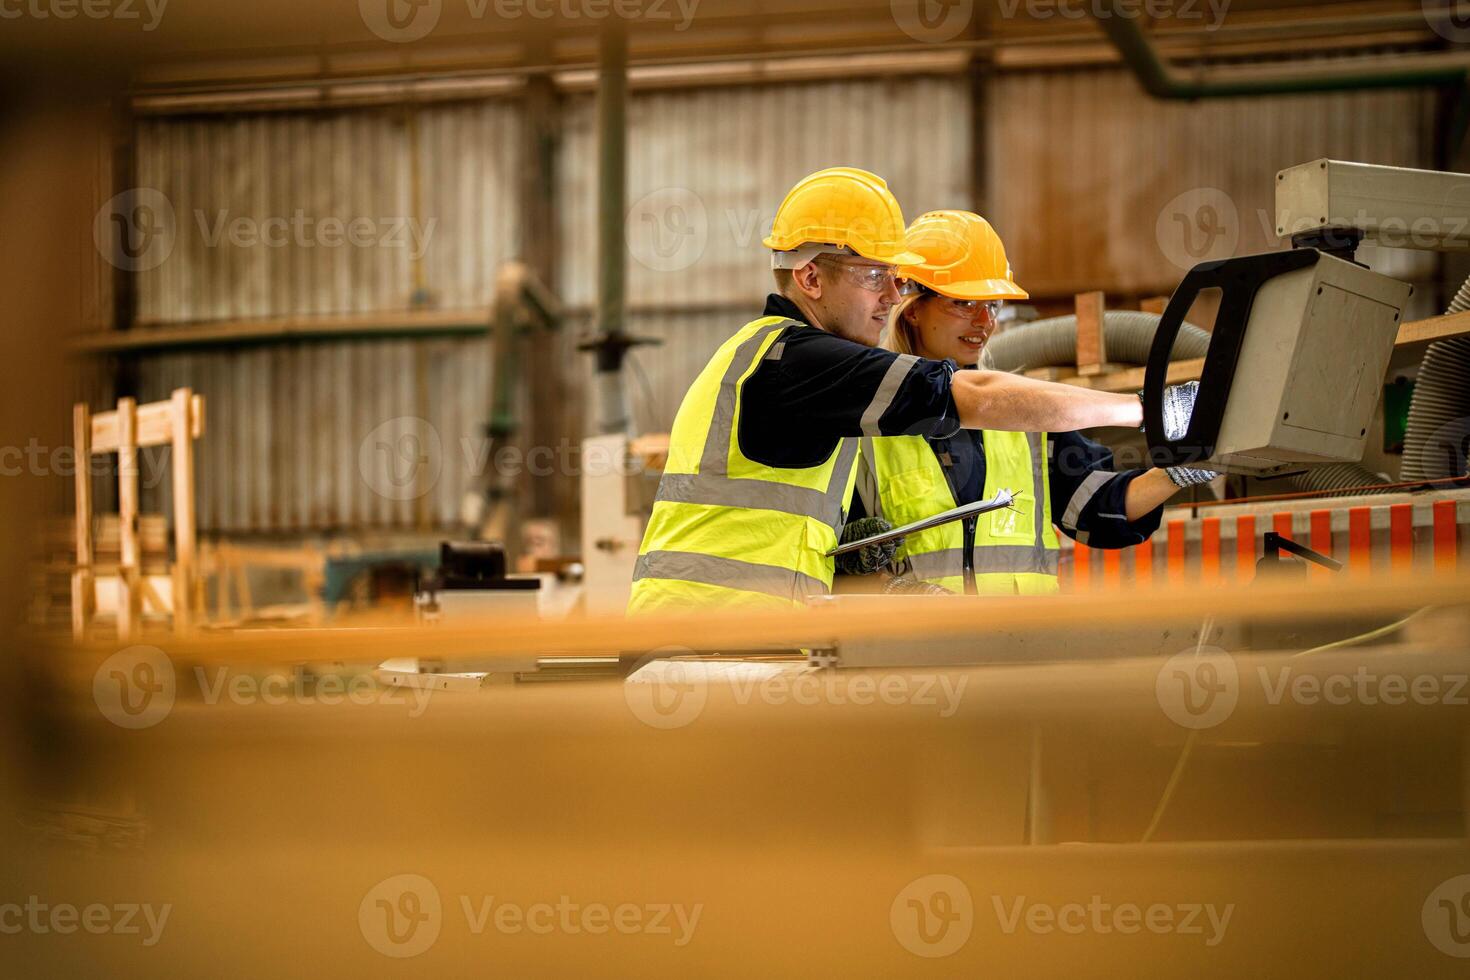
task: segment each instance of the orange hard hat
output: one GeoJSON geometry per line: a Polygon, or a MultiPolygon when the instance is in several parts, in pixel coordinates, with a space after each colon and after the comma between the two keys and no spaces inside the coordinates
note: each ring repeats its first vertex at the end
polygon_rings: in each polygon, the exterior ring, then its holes
{"type": "Polygon", "coordinates": [[[985,219],[969,211],[939,210],[920,215],[907,229],[906,242],[909,249],[924,256],[921,262],[901,265],[900,274],[942,295],[962,300],[995,300],[1026,299],[1030,295],[1015,283],[1000,237],[985,219]]]}

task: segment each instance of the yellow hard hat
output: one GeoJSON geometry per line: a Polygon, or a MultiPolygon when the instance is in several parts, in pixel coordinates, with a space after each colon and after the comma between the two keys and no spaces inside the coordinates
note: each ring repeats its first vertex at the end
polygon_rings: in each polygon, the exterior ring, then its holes
{"type": "Polygon", "coordinates": [[[1015,283],[999,236],[985,219],[969,211],[940,210],[926,213],[918,218],[908,227],[906,241],[909,248],[923,256],[922,262],[901,266],[899,273],[938,293],[955,299],[974,300],[1026,299],[1030,295],[1015,283]]]}
{"type": "Polygon", "coordinates": [[[816,172],[800,180],[787,194],[775,217],[771,233],[762,243],[774,252],[773,263],[777,268],[795,268],[822,251],[849,251],[870,260],[895,265],[923,261],[923,256],[908,251],[905,246],[904,219],[899,205],[882,178],[858,168],[835,167],[816,172]],[[805,247],[818,245],[834,246],[828,250],[805,247]]]}

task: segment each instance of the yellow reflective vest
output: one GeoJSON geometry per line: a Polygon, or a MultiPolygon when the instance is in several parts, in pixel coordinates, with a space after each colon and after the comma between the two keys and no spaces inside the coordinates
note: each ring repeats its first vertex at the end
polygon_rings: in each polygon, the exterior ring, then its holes
{"type": "MultiPolygon", "coordinates": [[[[1059,540],[1052,524],[1045,433],[983,432],[985,463],[984,497],[990,497],[1003,487],[1016,493],[1013,507],[978,516],[974,554],[975,587],[979,595],[1057,593],[1059,540]]],[[[859,483],[868,512],[898,526],[953,508],[957,503],[943,464],[925,438],[916,435],[862,439],[863,474],[859,483]]],[[[954,522],[907,536],[894,559],[907,558],[914,576],[960,593],[965,591],[963,522],[954,522]]]]}
{"type": "Polygon", "coordinates": [[[630,613],[737,605],[787,608],[804,603],[806,596],[830,592],[835,563],[825,554],[836,546],[856,476],[857,438],[842,438],[823,464],[804,468],[776,468],[744,457],[737,441],[743,385],[764,359],[781,357],[781,334],[799,323],[782,317],[766,316],[747,324],[720,347],[688,390],[673,423],[668,460],[641,546],[628,609],[630,613]]]}

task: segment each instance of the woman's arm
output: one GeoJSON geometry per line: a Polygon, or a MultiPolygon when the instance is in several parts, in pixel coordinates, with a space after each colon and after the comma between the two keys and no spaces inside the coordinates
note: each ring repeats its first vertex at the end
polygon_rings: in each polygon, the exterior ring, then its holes
{"type": "Polygon", "coordinates": [[[1136,521],[1165,503],[1175,495],[1179,490],[1164,469],[1150,469],[1134,479],[1128,484],[1125,494],[1125,513],[1128,521],[1136,521]]]}
{"type": "Polygon", "coordinates": [[[953,375],[952,392],[961,424],[966,428],[1011,431],[1068,431],[1099,426],[1140,427],[1142,423],[1142,406],[1136,395],[1111,393],[1027,378],[1003,372],[983,370],[964,370],[953,375]]]}

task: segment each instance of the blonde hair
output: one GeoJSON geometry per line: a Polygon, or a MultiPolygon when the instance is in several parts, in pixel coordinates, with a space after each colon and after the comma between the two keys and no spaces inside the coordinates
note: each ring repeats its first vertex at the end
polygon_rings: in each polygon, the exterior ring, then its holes
{"type": "MultiPolygon", "coordinates": [[[[885,330],[880,339],[880,346],[895,353],[922,356],[915,328],[902,315],[920,299],[932,295],[922,290],[903,298],[890,309],[885,330]]],[[[977,366],[986,370],[996,370],[995,363],[987,345],[981,351],[977,366]]]]}

